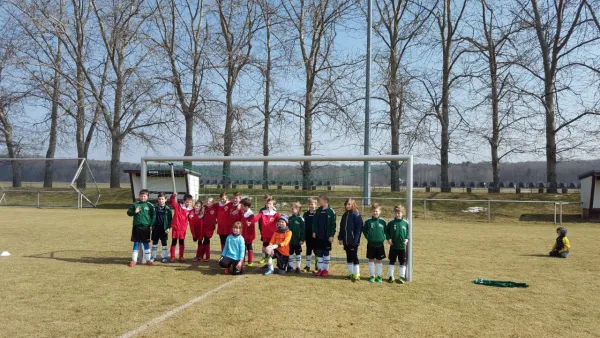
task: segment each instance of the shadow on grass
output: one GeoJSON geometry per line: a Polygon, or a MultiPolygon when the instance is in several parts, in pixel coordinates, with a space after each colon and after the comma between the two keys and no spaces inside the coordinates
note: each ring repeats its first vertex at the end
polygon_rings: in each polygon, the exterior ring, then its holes
{"type": "MultiPolygon", "coordinates": [[[[523,214],[519,217],[519,221],[526,222],[554,222],[554,214],[523,214]]],[[[588,223],[589,221],[581,218],[581,215],[563,215],[563,223],[588,223]]],[[[557,217],[557,221],[559,221],[558,216],[557,217]]]]}
{"type": "Polygon", "coordinates": [[[522,254],[519,256],[528,257],[538,257],[551,258],[555,258],[547,254],[522,254]]]}

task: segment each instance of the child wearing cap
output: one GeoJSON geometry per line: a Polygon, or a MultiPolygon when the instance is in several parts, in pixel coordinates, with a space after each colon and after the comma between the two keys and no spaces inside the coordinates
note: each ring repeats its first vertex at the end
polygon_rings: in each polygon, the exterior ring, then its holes
{"type": "Polygon", "coordinates": [[[267,256],[267,271],[263,274],[266,276],[271,274],[274,272],[273,263],[273,257],[275,257],[279,275],[280,274],[285,274],[288,266],[289,259],[290,245],[289,245],[292,237],[292,233],[288,227],[289,219],[287,215],[284,214],[279,217],[277,224],[277,229],[272,236],[268,246],[264,248],[265,255],[267,256]]]}

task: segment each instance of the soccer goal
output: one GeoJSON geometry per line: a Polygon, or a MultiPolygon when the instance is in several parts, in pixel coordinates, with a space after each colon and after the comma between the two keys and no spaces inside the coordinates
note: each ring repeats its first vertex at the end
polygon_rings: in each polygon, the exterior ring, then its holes
{"type": "MultiPolygon", "coordinates": [[[[413,193],[413,155],[359,155],[357,156],[268,156],[158,157],[142,157],[139,181],[136,187],[148,189],[151,193],[170,192],[176,184],[178,193],[186,192],[204,201],[211,196],[217,202],[221,191],[226,191],[230,195],[237,190],[252,201],[252,208],[256,213],[263,205],[263,197],[267,194],[274,196],[277,202],[276,207],[280,213],[289,213],[292,202],[299,202],[303,205],[302,212],[306,212],[309,199],[326,193],[329,197],[331,205],[338,215],[338,229],[345,199],[351,198],[360,203],[362,216],[365,220],[372,214],[368,204],[377,203],[383,206],[383,217],[389,221],[393,216],[393,206],[404,205],[406,209],[405,219],[409,222],[409,240],[407,250],[407,262],[406,281],[412,281],[413,273],[412,237],[413,221],[412,203],[413,193]],[[372,185],[369,189],[373,194],[369,201],[362,197],[364,168],[362,164],[366,161],[371,162],[372,185]],[[390,178],[398,176],[390,173],[392,167],[399,167],[398,190],[391,192],[390,178]],[[192,175],[197,183],[190,184],[192,175]],[[173,164],[174,170],[169,170],[169,164],[173,164]],[[173,183],[177,179],[180,183],[173,183]]],[[[339,245],[334,245],[336,249],[332,249],[333,260],[342,260],[343,252],[339,245]]],[[[366,242],[363,237],[359,251],[359,258],[365,258],[366,242]]],[[[132,177],[132,192],[134,184],[132,177]]]]}
{"type": "Polygon", "coordinates": [[[39,158],[0,158],[0,206],[27,206],[57,208],[63,207],[72,208],[96,207],[100,198],[100,190],[87,160],[83,158],[57,158],[53,159],[39,158]]]}

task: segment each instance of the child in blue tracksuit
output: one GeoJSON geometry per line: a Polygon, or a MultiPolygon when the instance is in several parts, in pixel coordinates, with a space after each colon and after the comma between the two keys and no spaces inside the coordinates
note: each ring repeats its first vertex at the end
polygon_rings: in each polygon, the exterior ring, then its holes
{"type": "Polygon", "coordinates": [[[346,251],[347,260],[348,278],[354,282],[360,280],[360,274],[359,261],[357,253],[360,242],[360,238],[362,233],[363,221],[361,216],[359,213],[355,200],[351,199],[347,199],[344,204],[345,211],[341,218],[340,229],[338,236],[339,244],[344,246],[344,250],[346,251]]]}
{"type": "Polygon", "coordinates": [[[245,254],[245,250],[246,246],[243,238],[241,234],[242,228],[242,222],[235,222],[233,226],[233,233],[227,236],[222,255],[219,261],[219,265],[225,269],[225,274],[229,274],[231,269],[232,275],[241,275],[243,272],[243,265],[245,254]]]}

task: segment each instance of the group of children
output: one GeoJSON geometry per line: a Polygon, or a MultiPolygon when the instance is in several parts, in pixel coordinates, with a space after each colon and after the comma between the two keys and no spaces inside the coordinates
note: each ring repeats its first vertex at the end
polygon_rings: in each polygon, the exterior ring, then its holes
{"type": "MultiPolygon", "coordinates": [[[[156,259],[159,240],[162,246],[161,259],[163,263],[175,261],[178,243],[179,262],[184,262],[185,239],[188,223],[194,242],[198,243],[196,254],[193,261],[207,262],[210,258],[210,240],[216,230],[220,240],[222,254],[219,263],[226,273],[242,274],[245,266],[254,266],[254,252],[253,243],[256,237],[256,225],[260,231],[263,256],[259,264],[265,264],[265,275],[273,274],[276,265],[278,273],[301,272],[303,246],[307,247],[304,271],[311,272],[312,254],[316,255],[316,276],[325,277],[329,276],[330,253],[337,229],[336,214],[329,204],[328,195],[322,195],[317,199],[308,200],[308,210],[302,215],[300,202],[291,203],[291,216],[277,213],[273,196],[265,195],[265,206],[255,215],[251,209],[251,200],[242,198],[239,192],[234,193],[233,200],[229,201],[227,193],[221,192],[218,204],[210,197],[204,205],[201,201],[193,202],[191,195],[186,194],[180,205],[175,194],[170,196],[170,208],[163,193],[159,193],[156,206],[148,202],[149,190],[140,190],[139,198],[128,210],[127,214],[133,217],[131,241],[134,242],[130,267],[137,265],[139,245],[143,244],[146,263],[151,266],[156,259]],[[167,244],[169,232],[172,239],[169,255],[167,244]],[[148,246],[152,240],[152,251],[148,246]]],[[[386,257],[384,241],[390,245],[389,255],[388,282],[395,282],[394,266],[397,260],[400,266],[398,282],[402,283],[406,273],[406,247],[408,240],[408,223],[403,219],[404,209],[401,205],[394,208],[395,217],[390,223],[380,218],[381,208],[376,203],[371,207],[372,217],[363,223],[356,201],[349,199],[345,203],[337,239],[344,248],[347,257],[348,279],[355,281],[360,280],[358,249],[362,235],[367,239],[367,256],[369,260],[370,282],[382,282],[382,260],[386,257]]]]}

